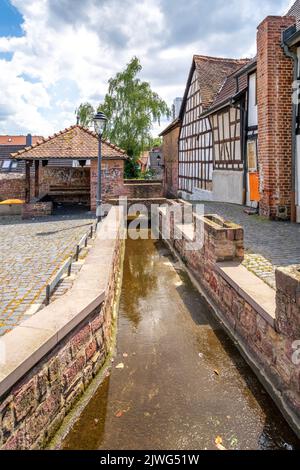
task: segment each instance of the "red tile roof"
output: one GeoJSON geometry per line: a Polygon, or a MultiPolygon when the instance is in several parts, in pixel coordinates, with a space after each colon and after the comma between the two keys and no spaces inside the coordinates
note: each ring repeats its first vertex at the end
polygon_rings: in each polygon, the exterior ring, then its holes
{"type": "MultiPolygon", "coordinates": [[[[0,135],[0,145],[14,145],[12,146],[21,145],[26,145],[26,136],[24,135],[19,135],[15,136],[11,135],[0,135]]],[[[32,143],[35,144],[35,143],[43,138],[42,136],[32,136],[32,143]]]]}
{"type": "Polygon", "coordinates": [[[218,107],[224,104],[229,102],[229,100],[237,94],[246,90],[248,85],[248,70],[251,64],[254,68],[256,64],[256,57],[250,60],[236,71],[227,77],[225,79],[219,91],[216,96],[211,108],[213,109],[218,107]]]}
{"type": "Polygon", "coordinates": [[[250,59],[236,59],[222,58],[198,55],[195,55],[193,59],[197,73],[200,86],[201,97],[204,111],[208,109],[213,103],[226,77],[230,75],[238,69],[248,63],[250,59]]]}
{"type": "Polygon", "coordinates": [[[289,10],[286,16],[295,16],[298,21],[299,21],[300,17],[300,0],[296,0],[295,2],[289,10]]]}
{"type": "MultiPolygon", "coordinates": [[[[33,145],[10,155],[12,158],[33,160],[40,159],[93,159],[98,157],[98,137],[96,133],[88,129],[78,125],[74,125],[66,129],[57,133],[50,137],[45,138],[33,145]]],[[[120,159],[128,159],[125,151],[107,141],[102,141],[102,154],[103,158],[120,159]]]]}

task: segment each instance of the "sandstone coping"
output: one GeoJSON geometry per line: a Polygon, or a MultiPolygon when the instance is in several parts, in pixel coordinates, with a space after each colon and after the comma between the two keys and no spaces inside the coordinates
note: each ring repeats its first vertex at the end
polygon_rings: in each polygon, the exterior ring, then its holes
{"type": "Polygon", "coordinates": [[[88,254],[85,262],[70,290],[65,294],[5,335],[1,341],[1,349],[5,355],[5,363],[0,365],[0,396],[4,395],[7,391],[31,369],[69,333],[97,308],[101,305],[104,300],[110,277],[114,251],[120,231],[124,230],[122,214],[122,207],[113,207],[98,229],[94,243],[88,254]]]}
{"type": "Polygon", "coordinates": [[[22,204],[1,204],[0,207],[0,216],[6,216],[21,215],[22,213],[22,204]]]}
{"type": "Polygon", "coordinates": [[[276,281],[276,298],[277,302],[276,321],[276,329],[284,335],[298,340],[300,337],[300,265],[293,265],[289,266],[277,268],[275,273],[276,281]]]}
{"type": "Polygon", "coordinates": [[[267,323],[274,327],[276,307],[276,292],[259,278],[238,262],[233,261],[221,262],[216,264],[216,270],[227,282],[230,286],[234,288],[237,293],[253,307],[255,311],[263,317],[267,323]]]}

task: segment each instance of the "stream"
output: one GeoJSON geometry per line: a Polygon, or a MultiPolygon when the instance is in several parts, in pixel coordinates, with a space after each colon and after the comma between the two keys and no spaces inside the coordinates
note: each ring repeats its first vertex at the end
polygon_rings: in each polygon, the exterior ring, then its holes
{"type": "Polygon", "coordinates": [[[63,441],[62,449],[186,449],[193,450],[216,449],[221,446],[227,449],[287,449],[300,448],[298,440],[231,340],[223,330],[209,307],[163,242],[156,240],[135,240],[127,239],[126,246],[123,280],[119,312],[116,356],[111,370],[63,441]]]}

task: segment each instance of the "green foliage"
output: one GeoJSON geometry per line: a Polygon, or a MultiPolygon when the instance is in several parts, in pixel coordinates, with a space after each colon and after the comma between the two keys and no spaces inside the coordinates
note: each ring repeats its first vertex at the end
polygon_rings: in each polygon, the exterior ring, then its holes
{"type": "Polygon", "coordinates": [[[155,171],[153,169],[149,169],[143,172],[141,172],[140,177],[142,179],[147,179],[145,180],[153,179],[154,175],[155,177],[155,171]]]}
{"type": "Polygon", "coordinates": [[[108,119],[104,137],[125,150],[132,160],[126,166],[126,174],[130,174],[133,178],[136,173],[136,160],[142,152],[149,148],[152,144],[153,139],[151,135],[152,122],[160,122],[161,116],[170,116],[170,111],[166,103],[160,98],[158,94],[152,91],[149,82],[141,81],[137,76],[142,68],[138,58],[134,57],[129,63],[125,69],[109,80],[109,89],[103,104],[99,107],[98,111],[104,112],[108,119]]]}
{"type": "Polygon", "coordinates": [[[163,142],[161,137],[154,137],[156,138],[152,138],[150,144],[149,148],[146,149],[149,150],[150,150],[155,147],[159,147],[161,146],[163,142]]]}
{"type": "Polygon", "coordinates": [[[124,177],[127,179],[139,178],[140,170],[139,164],[138,163],[136,159],[132,158],[131,158],[125,162],[124,177]]]}
{"type": "Polygon", "coordinates": [[[95,112],[95,111],[92,105],[88,102],[84,103],[81,103],[79,107],[76,109],[75,113],[78,117],[79,118],[78,123],[79,124],[84,127],[89,127],[92,123],[95,112]]]}

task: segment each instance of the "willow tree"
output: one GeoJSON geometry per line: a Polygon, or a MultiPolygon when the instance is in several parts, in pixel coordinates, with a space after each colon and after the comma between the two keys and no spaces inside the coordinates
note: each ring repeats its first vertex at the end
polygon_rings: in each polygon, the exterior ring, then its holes
{"type": "Polygon", "coordinates": [[[76,109],[75,113],[77,116],[77,123],[84,127],[89,127],[92,123],[95,112],[93,106],[88,102],[84,103],[81,103],[79,107],[76,109]]]}
{"type": "Polygon", "coordinates": [[[98,110],[104,112],[108,119],[104,137],[125,150],[131,159],[131,170],[134,174],[135,163],[138,157],[148,148],[151,143],[153,138],[151,134],[153,122],[159,122],[163,116],[169,116],[170,112],[167,105],[164,100],[160,98],[158,94],[152,90],[149,83],[138,78],[138,75],[142,69],[139,59],[135,57],[128,63],[125,69],[109,80],[109,87],[103,103],[98,110]]]}

